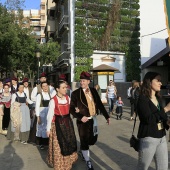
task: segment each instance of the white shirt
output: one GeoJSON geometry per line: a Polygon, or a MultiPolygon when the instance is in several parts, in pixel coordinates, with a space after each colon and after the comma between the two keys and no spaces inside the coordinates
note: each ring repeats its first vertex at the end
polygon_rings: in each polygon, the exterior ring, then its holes
{"type": "MultiPolygon", "coordinates": [[[[53,119],[55,106],[55,102],[54,99],[51,99],[50,103],[49,104],[49,108],[47,116],[47,131],[50,131],[51,127],[51,124],[53,119]]],[[[67,102],[66,98],[63,100],[60,99],[62,98],[57,97],[58,101],[58,103],[62,104],[66,104],[67,102]]],[[[70,103],[70,99],[68,96],[69,100],[69,104],[70,103]]]]}
{"type": "MultiPolygon", "coordinates": [[[[11,95],[13,96],[12,97],[11,104],[15,102],[16,101],[16,97],[17,97],[15,93],[11,95]]],[[[17,93],[19,97],[24,97],[25,97],[25,96],[24,92],[21,93],[21,95],[18,91],[17,93]]],[[[30,104],[34,104],[33,103],[29,98],[26,98],[26,102],[30,104]]]]}
{"type": "MultiPolygon", "coordinates": [[[[37,87],[34,87],[32,92],[31,95],[31,100],[35,102],[36,102],[37,93],[38,91],[37,92],[37,87]]],[[[50,88],[50,93],[51,97],[54,97],[56,94],[56,92],[54,88],[55,87],[49,86],[50,88]]]]}
{"type": "Polygon", "coordinates": [[[24,91],[26,94],[27,98],[29,98],[30,99],[28,86],[27,88],[25,87],[24,86],[24,91]]]}
{"type": "MultiPolygon", "coordinates": [[[[40,107],[41,101],[41,94],[38,94],[36,98],[36,105],[35,109],[36,113],[36,116],[39,116],[40,112],[44,109],[44,107],[40,107]]],[[[49,96],[48,92],[42,92],[43,98],[45,100],[50,100],[50,96],[49,96]]]]}

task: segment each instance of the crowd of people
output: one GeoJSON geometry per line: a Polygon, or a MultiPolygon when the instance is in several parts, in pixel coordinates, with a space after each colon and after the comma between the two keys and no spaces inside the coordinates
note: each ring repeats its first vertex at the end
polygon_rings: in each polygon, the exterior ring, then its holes
{"type": "MultiPolygon", "coordinates": [[[[29,143],[37,145],[43,150],[45,145],[48,145],[47,159],[47,163],[52,166],[56,170],[70,170],[78,158],[78,153],[86,164],[88,170],[94,170],[90,157],[90,145],[94,145],[98,138],[97,114],[102,114],[109,124],[111,114],[116,113],[117,120],[122,119],[124,101],[123,103],[121,96],[118,95],[116,86],[112,79],[109,81],[109,85],[106,89],[106,96],[109,106],[109,114],[106,110],[101,100],[102,92],[99,85],[94,87],[89,87],[91,75],[87,72],[82,72],[80,75],[80,88],[72,92],[66,81],[66,76],[62,74],[59,76],[59,80],[52,86],[47,83],[47,79],[45,73],[42,73],[40,77],[40,83],[33,88],[29,87],[28,78],[24,78],[20,83],[16,77],[4,81],[0,80],[0,133],[6,135],[7,139],[25,144],[29,143]],[[77,152],[77,142],[72,117],[76,119],[76,123],[80,140],[80,150],[77,152]]],[[[168,130],[170,125],[167,114],[170,110],[170,102],[166,106],[162,106],[160,95],[161,84],[161,77],[158,73],[152,72],[147,72],[142,83],[136,81],[132,81],[132,85],[128,90],[128,95],[131,105],[130,121],[134,119],[134,115],[139,117],[140,122],[137,136],[140,142],[139,149],[139,156],[137,170],[147,170],[153,158],[155,158],[156,168],[158,170],[168,170],[168,153],[165,130],[168,130]]]]}
{"type": "Polygon", "coordinates": [[[109,115],[105,109],[101,101],[101,97],[99,93],[99,89],[89,87],[91,75],[87,72],[82,72],[80,76],[80,88],[71,93],[70,87],[66,81],[66,76],[63,74],[59,76],[59,80],[52,86],[48,84],[45,73],[41,73],[39,80],[41,82],[32,89],[29,85],[29,78],[24,78],[20,83],[16,77],[11,78],[13,79],[0,80],[0,133],[5,135],[8,140],[20,142],[20,143],[25,145],[28,143],[39,146],[43,150],[46,144],[48,146],[47,159],[47,163],[52,166],[56,170],[68,170],[72,168],[72,164],[76,162],[79,153],[85,161],[88,170],[92,170],[94,169],[90,159],[90,155],[89,146],[96,143],[98,136],[97,120],[96,117],[99,109],[109,124],[109,115]],[[77,119],[77,124],[80,140],[80,151],[77,153],[77,142],[71,115],[77,119]]]}

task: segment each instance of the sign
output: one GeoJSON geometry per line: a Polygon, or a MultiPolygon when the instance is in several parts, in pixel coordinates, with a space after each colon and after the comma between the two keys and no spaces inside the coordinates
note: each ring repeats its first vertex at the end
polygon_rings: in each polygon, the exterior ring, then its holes
{"type": "Polygon", "coordinates": [[[114,72],[97,72],[98,75],[114,75],[114,72]]]}

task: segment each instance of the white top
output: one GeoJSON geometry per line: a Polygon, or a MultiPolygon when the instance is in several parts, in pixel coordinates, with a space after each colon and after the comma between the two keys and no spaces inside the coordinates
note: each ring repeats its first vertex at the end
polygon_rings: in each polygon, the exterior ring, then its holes
{"type": "MultiPolygon", "coordinates": [[[[12,97],[11,104],[15,102],[16,101],[16,97],[17,97],[15,93],[11,95],[13,96],[12,97]]],[[[24,97],[25,97],[25,96],[24,92],[21,93],[21,95],[18,91],[17,93],[19,97],[24,97]]],[[[34,104],[33,103],[29,98],[26,98],[26,102],[30,104],[34,104]]]]}
{"type": "MultiPolygon", "coordinates": [[[[41,101],[41,94],[38,94],[36,98],[36,105],[35,109],[36,113],[36,116],[39,116],[40,112],[44,109],[44,107],[40,107],[41,101]]],[[[50,96],[49,96],[48,92],[42,92],[43,98],[45,100],[50,100],[50,96]]]]}
{"type": "MultiPolygon", "coordinates": [[[[34,102],[36,102],[37,92],[37,87],[34,87],[32,92],[31,95],[31,100],[34,102]]],[[[50,88],[50,93],[51,97],[54,97],[56,94],[56,92],[54,88],[55,87],[49,86],[50,88]]]]}
{"type": "Polygon", "coordinates": [[[26,94],[27,98],[31,99],[30,98],[29,93],[29,89],[25,87],[24,86],[24,91],[26,94]]]}
{"type": "Polygon", "coordinates": [[[115,88],[115,86],[109,86],[107,87],[108,93],[108,98],[114,98],[116,93],[115,88]]]}
{"type": "MultiPolygon", "coordinates": [[[[51,127],[51,124],[53,119],[55,106],[55,102],[54,99],[51,99],[50,103],[49,104],[49,108],[47,116],[47,131],[50,131],[51,127]]],[[[66,98],[62,100],[61,98],[57,97],[59,105],[60,104],[66,104],[67,102],[66,98]]],[[[70,99],[68,95],[69,101],[70,104],[70,99]]]]}

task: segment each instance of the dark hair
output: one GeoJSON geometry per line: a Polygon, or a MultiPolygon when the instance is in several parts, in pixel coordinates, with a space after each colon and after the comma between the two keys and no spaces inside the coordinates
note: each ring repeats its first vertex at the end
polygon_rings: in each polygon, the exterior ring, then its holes
{"type": "Polygon", "coordinates": [[[8,88],[11,87],[7,84],[5,84],[4,83],[3,88],[6,86],[8,86],[8,88]]]}
{"type": "Polygon", "coordinates": [[[18,87],[21,85],[25,86],[24,85],[24,83],[20,82],[19,84],[18,82],[18,87]]]}
{"type": "Polygon", "coordinates": [[[67,84],[67,82],[63,80],[58,80],[60,81],[57,81],[54,85],[55,90],[56,88],[60,88],[60,85],[64,83],[67,84]]]}
{"type": "MultiPolygon", "coordinates": [[[[152,80],[156,78],[158,76],[160,76],[160,74],[155,72],[147,72],[144,77],[143,79],[143,83],[141,87],[141,94],[147,96],[149,99],[151,96],[151,90],[152,92],[151,88],[151,84],[152,80]]],[[[160,97],[160,93],[158,92],[155,93],[156,97],[160,97]]]]}
{"type": "Polygon", "coordinates": [[[42,87],[42,85],[46,83],[48,86],[48,82],[46,81],[40,83],[41,89],[42,87]]]}

